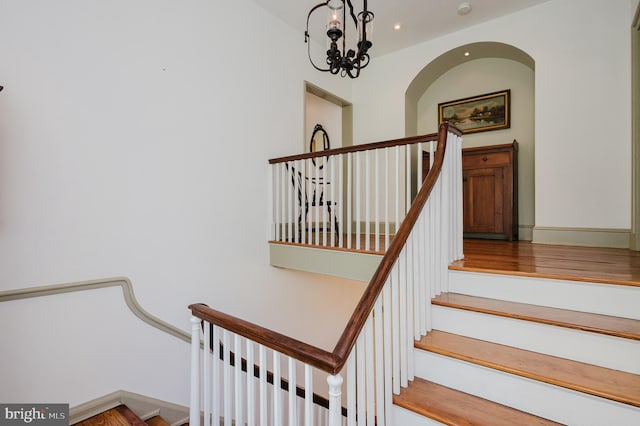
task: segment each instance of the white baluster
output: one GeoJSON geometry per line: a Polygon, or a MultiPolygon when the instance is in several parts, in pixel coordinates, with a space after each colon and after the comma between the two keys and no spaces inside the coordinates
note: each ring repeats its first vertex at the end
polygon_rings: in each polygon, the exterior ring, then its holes
{"type": "Polygon", "coordinates": [[[346,214],[347,212],[346,228],[347,248],[352,248],[352,228],[353,214],[352,210],[353,198],[353,183],[352,185],[353,177],[353,157],[352,153],[347,153],[347,202],[346,214]]]}
{"type": "Polygon", "coordinates": [[[416,193],[420,191],[423,182],[422,178],[423,160],[423,146],[421,142],[420,141],[417,145],[417,163],[416,174],[417,188],[416,193]]]}
{"type": "Polygon", "coordinates": [[[288,425],[293,426],[297,425],[297,415],[296,394],[297,390],[296,377],[296,362],[294,358],[288,356],[288,381],[289,385],[288,398],[288,425]]]}
{"type": "Polygon", "coordinates": [[[357,411],[358,426],[366,425],[366,408],[367,404],[366,385],[366,364],[365,341],[365,333],[361,333],[356,342],[356,375],[357,403],[356,401],[357,411]]]}
{"type": "Polygon", "coordinates": [[[193,315],[190,320],[191,324],[191,354],[190,389],[190,425],[199,426],[200,424],[200,342],[200,328],[201,320],[193,315]]]}
{"type": "Polygon", "coordinates": [[[344,219],[344,159],[344,155],[340,154],[337,161],[338,165],[338,203],[336,206],[338,217],[338,226],[339,230],[338,239],[338,247],[344,247],[343,235],[345,231],[343,217],[344,219]]]}
{"type": "Polygon", "coordinates": [[[383,332],[385,337],[384,346],[384,390],[385,412],[385,422],[387,426],[392,426],[391,414],[393,410],[392,407],[392,395],[393,391],[392,386],[392,337],[392,317],[391,312],[393,308],[391,297],[392,293],[391,286],[391,274],[385,284],[383,290],[383,332]]]}
{"type": "Polygon", "coordinates": [[[379,213],[379,202],[380,193],[379,184],[380,179],[379,172],[379,149],[375,149],[374,180],[375,186],[374,195],[374,209],[375,243],[375,250],[377,253],[380,249],[380,231],[379,220],[380,222],[379,213]]]}
{"type": "Polygon", "coordinates": [[[275,193],[274,188],[275,168],[272,164],[268,164],[267,166],[268,186],[267,190],[268,190],[267,198],[268,202],[268,211],[270,216],[268,224],[269,228],[267,231],[267,240],[276,240],[275,216],[274,203],[274,195],[275,193]]]}
{"type": "Polygon", "coordinates": [[[259,391],[260,407],[260,411],[259,415],[260,419],[259,424],[261,425],[267,425],[267,406],[268,402],[267,387],[267,368],[266,349],[263,345],[259,345],[259,359],[260,387],[259,391]]]}
{"type": "Polygon", "coordinates": [[[414,272],[416,276],[414,283],[415,288],[416,300],[414,304],[415,321],[414,326],[414,339],[417,340],[427,332],[424,329],[424,307],[427,297],[424,286],[425,282],[423,274],[424,258],[424,254],[422,244],[424,240],[424,230],[421,224],[422,212],[421,212],[412,232],[415,236],[414,241],[414,272]]]}
{"type": "Polygon", "coordinates": [[[397,234],[399,228],[400,222],[400,197],[400,193],[401,189],[400,184],[401,181],[400,176],[400,148],[396,145],[394,148],[395,154],[394,158],[395,162],[395,179],[394,177],[395,186],[394,190],[395,196],[394,208],[395,208],[394,220],[395,224],[395,234],[397,234]]]}
{"type": "Polygon", "coordinates": [[[348,358],[347,363],[347,417],[348,426],[356,426],[356,355],[357,349],[354,346],[348,358]]]}
{"type": "Polygon", "coordinates": [[[204,360],[204,375],[203,398],[203,407],[204,425],[210,425],[212,420],[211,415],[211,402],[214,397],[218,395],[212,392],[212,355],[210,350],[211,346],[211,323],[204,321],[204,352],[203,356],[204,360]]]}
{"type": "Polygon", "coordinates": [[[319,168],[319,161],[316,157],[316,164],[314,168],[314,176],[315,180],[314,191],[314,201],[316,206],[315,209],[315,244],[320,246],[321,236],[320,228],[321,218],[321,207],[319,207],[320,202],[319,201],[320,196],[322,193],[322,183],[320,179],[321,175],[321,171],[319,168]]]}
{"type": "Polygon", "coordinates": [[[232,395],[232,376],[231,355],[230,332],[224,329],[222,333],[223,338],[224,356],[223,372],[224,389],[223,393],[224,401],[223,408],[224,426],[231,426],[233,418],[232,407],[232,398],[229,396],[232,395]]]}
{"type": "Polygon", "coordinates": [[[331,213],[329,213],[328,226],[330,230],[330,246],[335,247],[336,243],[335,223],[337,220],[337,209],[338,205],[336,197],[336,186],[339,184],[336,182],[335,171],[335,157],[333,156],[329,158],[330,189],[329,205],[331,213]],[[334,205],[330,204],[337,203],[334,205]]]}
{"type": "Polygon", "coordinates": [[[364,233],[365,237],[365,250],[370,250],[371,224],[371,211],[370,213],[372,196],[371,193],[371,156],[369,151],[364,151],[363,155],[365,159],[365,201],[364,199],[365,207],[365,229],[364,233]]]}
{"type": "Polygon", "coordinates": [[[392,268],[391,275],[391,286],[393,306],[392,307],[392,322],[393,354],[393,393],[397,395],[400,393],[401,382],[400,375],[400,337],[401,333],[400,316],[401,307],[400,298],[400,290],[399,277],[400,265],[399,263],[400,259],[398,259],[392,268]]]}
{"type": "Polygon", "coordinates": [[[310,365],[306,364],[305,365],[305,426],[313,426],[314,422],[313,413],[313,406],[314,408],[313,399],[313,380],[312,369],[310,365]]]}
{"type": "Polygon", "coordinates": [[[385,426],[386,422],[385,411],[384,382],[385,377],[384,374],[385,370],[384,365],[385,360],[384,355],[384,345],[387,337],[384,333],[383,322],[383,296],[380,295],[374,306],[374,336],[375,352],[372,357],[375,362],[375,370],[376,408],[375,412],[378,420],[376,426],[385,426]]]}
{"type": "Polygon", "coordinates": [[[247,426],[255,426],[255,414],[256,410],[255,401],[255,392],[254,363],[254,351],[253,342],[247,338],[246,340],[247,380],[246,386],[247,392],[247,426]]]}
{"type": "Polygon", "coordinates": [[[281,377],[280,353],[273,351],[273,409],[274,425],[279,426],[283,424],[282,409],[281,377]]]}
{"type": "Polygon", "coordinates": [[[234,359],[235,363],[234,368],[234,391],[235,397],[234,401],[235,413],[235,424],[244,424],[243,413],[243,407],[242,378],[242,337],[234,333],[234,359]]]}
{"type": "Polygon", "coordinates": [[[287,241],[287,221],[286,217],[287,213],[287,192],[286,192],[289,174],[290,170],[286,168],[286,163],[279,163],[280,175],[279,179],[280,185],[280,200],[279,204],[280,214],[281,241],[287,241]]]}
{"type": "Polygon", "coordinates": [[[385,242],[384,246],[385,252],[389,246],[390,236],[390,232],[389,205],[390,201],[389,186],[390,184],[389,179],[389,148],[384,148],[384,162],[385,176],[384,183],[385,187],[384,196],[385,218],[385,242]]]}
{"type": "Polygon", "coordinates": [[[341,388],[343,381],[343,377],[339,374],[336,375],[329,375],[327,379],[329,386],[329,417],[328,422],[329,426],[341,426],[341,388]]]}
{"type": "Polygon", "coordinates": [[[399,264],[400,280],[399,279],[400,291],[400,357],[401,361],[400,368],[400,374],[401,386],[404,387],[408,386],[408,379],[407,375],[408,363],[407,330],[408,329],[407,312],[408,301],[407,298],[407,274],[408,270],[406,246],[402,251],[398,260],[399,264]]]}
{"type": "Polygon", "coordinates": [[[405,172],[406,178],[405,176],[406,181],[405,186],[406,191],[405,196],[405,209],[404,214],[405,218],[409,210],[412,202],[411,181],[411,152],[410,145],[405,145],[405,172]]]}
{"type": "Polygon", "coordinates": [[[356,244],[356,249],[360,249],[361,247],[360,237],[361,233],[361,153],[356,151],[355,156],[355,186],[354,190],[355,194],[355,222],[356,230],[355,234],[356,244]]]}
{"type": "Polygon", "coordinates": [[[366,353],[366,366],[365,368],[367,396],[367,424],[371,425],[375,425],[375,396],[376,398],[374,375],[375,375],[374,360],[374,342],[373,321],[372,314],[370,314],[364,329],[366,353]]]}
{"type": "Polygon", "coordinates": [[[273,197],[274,221],[274,241],[281,241],[280,216],[280,199],[282,195],[280,191],[280,187],[281,171],[280,169],[281,163],[277,163],[272,166],[273,170],[274,178],[274,193],[273,197]]]}
{"type": "MultiPolygon", "coordinates": [[[[319,157],[318,160],[322,167],[321,171],[322,177],[321,181],[322,183],[321,192],[321,196],[323,200],[322,204],[326,204],[328,195],[327,186],[328,177],[327,174],[327,164],[326,157],[319,157]]],[[[327,217],[328,209],[325,205],[321,207],[322,213],[322,219],[323,223],[322,230],[322,245],[327,247],[327,217]]],[[[317,204],[320,204],[319,200],[317,204]]]]}
{"type": "MultiPolygon", "coordinates": [[[[291,242],[295,242],[295,238],[293,232],[293,223],[294,201],[294,185],[290,184],[286,184],[287,192],[287,241],[291,242]]],[[[289,169],[292,175],[295,173],[295,161],[289,161],[288,163],[289,169]]]]}
{"type": "Polygon", "coordinates": [[[293,232],[293,241],[299,243],[301,242],[299,237],[300,233],[298,220],[300,207],[298,199],[300,192],[300,187],[296,174],[300,172],[300,165],[301,161],[295,160],[292,164],[292,171],[296,171],[292,175],[292,185],[289,185],[293,188],[292,193],[293,215],[292,219],[294,231],[293,232]]]}
{"type": "MultiPolygon", "coordinates": [[[[221,390],[222,379],[220,371],[221,365],[221,353],[220,349],[221,337],[221,331],[220,327],[213,325],[213,336],[212,340],[213,350],[213,369],[212,384],[214,388],[213,397],[211,423],[216,426],[219,426],[221,414],[221,396],[224,397],[224,393],[221,390]]],[[[224,363],[222,360],[222,366],[224,369],[224,363]]]]}
{"type": "Polygon", "coordinates": [[[301,243],[304,244],[307,242],[307,220],[306,203],[308,202],[307,191],[307,187],[305,178],[307,174],[306,169],[307,161],[303,159],[300,163],[301,170],[300,171],[299,187],[300,189],[300,197],[299,202],[300,206],[299,225],[301,228],[300,232],[301,234],[301,243]]]}

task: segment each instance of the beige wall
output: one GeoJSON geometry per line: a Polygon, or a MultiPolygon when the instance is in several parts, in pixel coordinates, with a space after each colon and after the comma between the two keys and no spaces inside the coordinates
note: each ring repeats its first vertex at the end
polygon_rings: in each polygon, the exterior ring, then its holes
{"type": "Polygon", "coordinates": [[[471,147],[511,143],[515,138],[519,145],[519,160],[518,169],[519,191],[518,207],[519,211],[520,238],[530,240],[532,229],[535,223],[534,212],[534,96],[534,71],[521,63],[511,60],[495,58],[486,58],[468,61],[449,70],[429,86],[417,102],[417,123],[419,135],[437,131],[438,103],[507,89],[511,89],[511,127],[508,129],[463,135],[463,144],[464,148],[471,147]]]}

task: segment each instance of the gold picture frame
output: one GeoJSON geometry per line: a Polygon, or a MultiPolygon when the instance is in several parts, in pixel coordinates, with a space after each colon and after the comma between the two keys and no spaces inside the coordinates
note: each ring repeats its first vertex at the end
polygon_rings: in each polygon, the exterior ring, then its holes
{"type": "Polygon", "coordinates": [[[510,128],[510,89],[500,91],[441,103],[438,104],[438,120],[439,124],[447,122],[453,125],[459,129],[465,134],[510,128]]]}

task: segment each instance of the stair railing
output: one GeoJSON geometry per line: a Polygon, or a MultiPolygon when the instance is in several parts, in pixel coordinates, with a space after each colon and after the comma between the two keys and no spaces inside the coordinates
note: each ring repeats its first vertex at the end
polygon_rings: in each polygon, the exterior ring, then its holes
{"type": "Polygon", "coordinates": [[[462,257],[462,193],[461,132],[443,123],[439,130],[434,161],[424,182],[332,352],[328,351],[212,309],[203,304],[191,304],[192,317],[191,426],[200,426],[200,391],[202,387],[204,423],[208,426],[218,425],[222,418],[224,424],[278,425],[391,426],[393,398],[414,376],[412,351],[414,340],[431,330],[431,298],[448,289],[447,268],[449,263],[462,257]],[[329,408],[327,413],[318,413],[313,404],[313,369],[327,373],[329,408]],[[267,371],[272,368],[273,383],[287,382],[288,389],[296,389],[299,375],[305,377],[300,382],[305,389],[303,402],[296,398],[295,392],[283,392],[281,386],[267,386],[267,371]],[[242,374],[241,364],[254,367],[255,374],[242,374]],[[346,380],[346,397],[342,395],[342,382],[346,380]],[[201,345],[204,333],[204,347],[214,349],[202,351],[201,345]],[[231,358],[243,360],[232,365],[231,358]],[[346,365],[346,379],[341,374],[346,365]]]}
{"type": "Polygon", "coordinates": [[[279,158],[269,160],[272,197],[271,201],[270,240],[276,242],[325,246],[370,251],[384,251],[407,213],[422,181],[423,165],[423,152],[430,153],[429,157],[432,161],[438,135],[434,134],[374,143],[279,158]]]}

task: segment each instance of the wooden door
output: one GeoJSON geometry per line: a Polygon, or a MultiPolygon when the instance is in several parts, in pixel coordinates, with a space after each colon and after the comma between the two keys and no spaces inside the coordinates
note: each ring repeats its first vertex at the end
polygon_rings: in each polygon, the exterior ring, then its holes
{"type": "Polygon", "coordinates": [[[505,233],[504,224],[504,167],[488,168],[471,169],[463,171],[463,225],[465,233],[505,233]]]}

